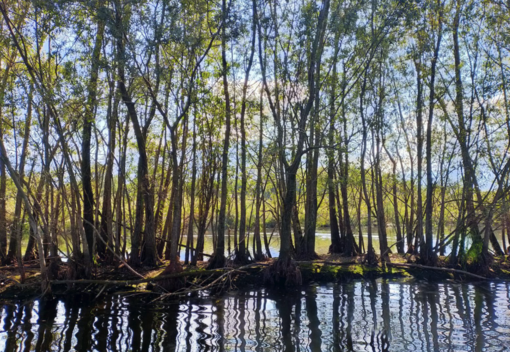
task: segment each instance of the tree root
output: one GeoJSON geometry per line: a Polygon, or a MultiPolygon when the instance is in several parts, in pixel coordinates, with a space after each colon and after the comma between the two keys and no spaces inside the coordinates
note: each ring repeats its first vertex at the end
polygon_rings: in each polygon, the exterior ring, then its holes
{"type": "Polygon", "coordinates": [[[475,273],[479,275],[485,276],[490,275],[491,270],[490,269],[492,264],[494,260],[494,257],[489,253],[484,254],[480,254],[480,257],[474,262],[470,264],[468,264],[468,267],[469,271],[475,273]]]}
{"type": "Polygon", "coordinates": [[[378,263],[378,259],[373,248],[372,248],[370,249],[369,249],[363,260],[363,262],[369,265],[375,265],[378,263]]]}
{"type": "Polygon", "coordinates": [[[423,257],[421,255],[419,260],[422,265],[435,267],[437,264],[438,258],[436,253],[432,252],[430,253],[429,253],[423,257]]]}
{"type": "MultiPolygon", "coordinates": [[[[158,282],[158,286],[166,291],[171,292],[177,291],[181,289],[186,286],[186,277],[176,277],[172,278],[170,277],[161,280],[158,282]]],[[[178,274],[183,272],[183,268],[179,261],[171,262],[159,276],[159,277],[163,277],[169,275],[178,274]]]]}
{"type": "Polygon", "coordinates": [[[342,244],[331,244],[328,250],[328,253],[331,254],[342,254],[344,251],[342,244]]]}
{"type": "Polygon", "coordinates": [[[313,252],[314,253],[309,253],[305,252],[305,253],[298,254],[296,259],[303,261],[307,261],[309,260],[311,261],[320,259],[320,257],[317,253],[313,252]]]}
{"type": "Polygon", "coordinates": [[[260,261],[264,261],[268,259],[268,257],[263,254],[254,254],[254,259],[256,262],[260,261]]]}
{"type": "Polygon", "coordinates": [[[210,260],[208,262],[207,269],[209,270],[213,269],[217,269],[225,267],[226,261],[224,254],[214,253],[210,260]]]}
{"type": "Polygon", "coordinates": [[[251,262],[246,253],[244,255],[240,255],[239,251],[236,250],[235,252],[235,256],[233,262],[234,264],[242,266],[246,265],[251,263],[251,262]]]}
{"type": "Polygon", "coordinates": [[[302,278],[300,269],[292,259],[289,257],[285,259],[279,259],[272,264],[265,270],[264,277],[264,282],[271,286],[283,286],[287,287],[298,286],[302,284],[302,278]]]}

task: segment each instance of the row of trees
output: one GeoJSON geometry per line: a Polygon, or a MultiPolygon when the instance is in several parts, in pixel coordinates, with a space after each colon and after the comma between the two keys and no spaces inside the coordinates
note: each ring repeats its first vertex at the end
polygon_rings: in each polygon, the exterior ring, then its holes
{"type": "Polygon", "coordinates": [[[463,0],[330,0],[316,1],[98,0],[87,2],[64,0],[53,2],[1,0],[0,53],[0,252],[4,265],[38,258],[43,276],[49,276],[62,255],[68,256],[71,277],[88,277],[95,265],[126,261],[131,266],[155,266],[167,258],[170,271],[180,270],[179,251],[185,249],[185,262],[194,265],[203,258],[205,231],[212,229],[215,248],[209,267],[224,267],[226,259],[226,233],[233,230],[233,260],[240,264],[270,256],[266,224],[272,223],[280,237],[279,259],[269,271],[269,280],[299,280],[292,258],[314,258],[317,221],[326,216],[331,230],[331,252],[349,256],[365,254],[369,264],[376,261],[372,231],[377,230],[382,261],[392,252],[417,252],[423,264],[436,265],[437,255],[447,253],[453,266],[472,258],[480,270],[486,270],[491,260],[490,245],[496,254],[503,254],[508,232],[508,177],[510,166],[510,111],[507,93],[509,68],[508,4],[497,0],[470,2],[463,0]],[[22,249],[23,229],[28,219],[30,235],[26,247],[22,249]],[[396,231],[396,245],[389,247],[387,229],[396,231]],[[502,229],[503,249],[494,233],[502,229]]]}

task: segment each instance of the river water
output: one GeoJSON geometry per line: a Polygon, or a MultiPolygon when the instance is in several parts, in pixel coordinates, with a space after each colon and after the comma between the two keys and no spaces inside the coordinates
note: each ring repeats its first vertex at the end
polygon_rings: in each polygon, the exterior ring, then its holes
{"type": "Polygon", "coordinates": [[[96,300],[73,296],[63,299],[17,303],[13,302],[2,302],[0,310],[0,351],[263,351],[508,351],[510,347],[510,283],[463,284],[450,282],[432,283],[428,282],[378,279],[373,281],[360,281],[323,285],[310,285],[296,291],[274,292],[263,289],[242,290],[210,298],[205,293],[184,299],[157,305],[147,303],[138,296],[115,295],[103,296],[96,300]]]}

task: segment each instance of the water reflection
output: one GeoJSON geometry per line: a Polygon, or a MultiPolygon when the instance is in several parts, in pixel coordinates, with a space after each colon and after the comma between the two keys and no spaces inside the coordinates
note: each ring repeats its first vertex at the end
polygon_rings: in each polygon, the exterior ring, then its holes
{"type": "Polygon", "coordinates": [[[138,297],[108,296],[95,301],[72,297],[62,300],[50,300],[19,303],[3,303],[0,310],[0,350],[8,351],[269,351],[504,351],[510,344],[510,287],[508,283],[485,283],[474,285],[423,282],[405,283],[397,281],[373,280],[321,286],[309,286],[300,291],[274,292],[265,290],[241,291],[214,298],[196,296],[163,305],[147,305],[138,297]]]}

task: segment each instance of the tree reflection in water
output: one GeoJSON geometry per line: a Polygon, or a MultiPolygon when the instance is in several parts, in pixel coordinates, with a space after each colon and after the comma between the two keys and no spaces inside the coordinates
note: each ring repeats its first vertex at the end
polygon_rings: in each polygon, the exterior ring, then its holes
{"type": "Polygon", "coordinates": [[[0,350],[7,351],[187,351],[311,351],[438,351],[499,351],[510,344],[510,285],[506,283],[485,283],[473,285],[449,283],[405,282],[381,280],[373,280],[304,287],[300,290],[276,291],[258,290],[239,291],[211,298],[200,294],[181,300],[158,305],[145,304],[140,297],[107,296],[94,300],[70,296],[63,300],[46,300],[17,303],[4,302],[0,308],[0,350]]]}

